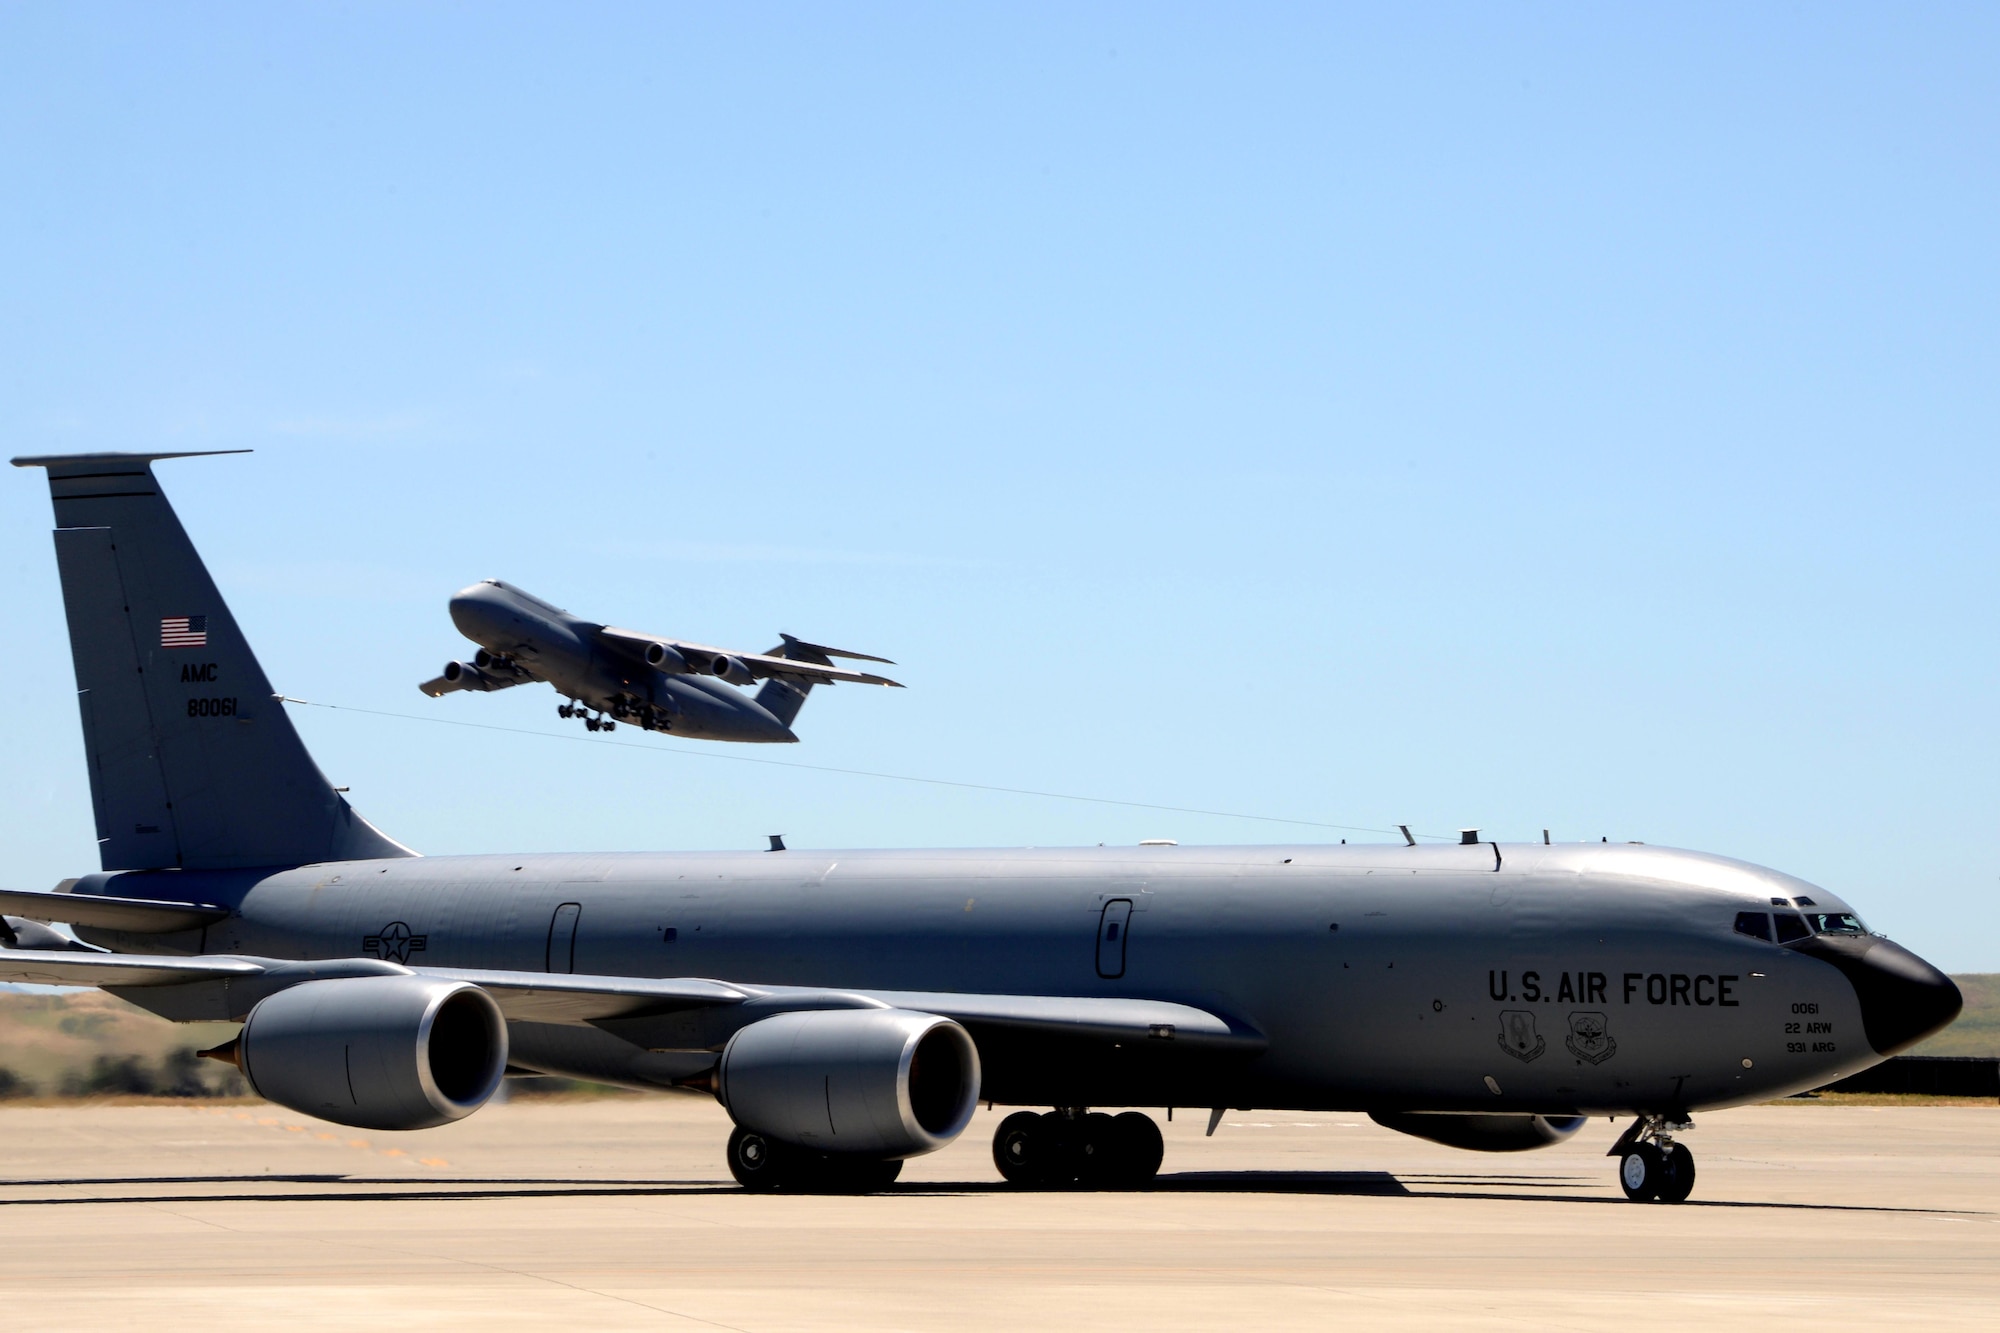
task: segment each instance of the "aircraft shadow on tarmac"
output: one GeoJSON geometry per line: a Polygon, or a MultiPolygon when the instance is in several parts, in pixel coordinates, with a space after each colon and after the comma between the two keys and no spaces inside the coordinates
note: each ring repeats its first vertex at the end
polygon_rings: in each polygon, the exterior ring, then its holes
{"type": "MultiPolygon", "coordinates": [[[[0,1199],[0,1208],[76,1204],[115,1204],[303,1202],[449,1202],[608,1197],[675,1197],[746,1194],[737,1184],[710,1180],[621,1180],[597,1178],[461,1177],[437,1181],[332,1174],[255,1175],[0,1179],[0,1190],[41,1188],[71,1191],[62,1194],[0,1199]],[[150,1186],[225,1187],[202,1193],[110,1193],[109,1189],[150,1186]],[[272,1190],[271,1185],[320,1188],[272,1190]]],[[[1227,1193],[1631,1205],[1621,1196],[1590,1192],[1587,1177],[1396,1174],[1385,1172],[1251,1171],[1172,1172],[1158,1177],[1148,1192],[1159,1194],[1212,1194],[1227,1193]]],[[[1691,1199],[1681,1207],[1950,1216],[1989,1216],[1981,1210],[1747,1200],[1691,1199]]],[[[906,1182],[875,1192],[881,1198],[1015,1194],[1025,1192],[999,1182],[906,1182]]],[[[1049,1195],[1092,1192],[1050,1190],[1049,1195]]]]}

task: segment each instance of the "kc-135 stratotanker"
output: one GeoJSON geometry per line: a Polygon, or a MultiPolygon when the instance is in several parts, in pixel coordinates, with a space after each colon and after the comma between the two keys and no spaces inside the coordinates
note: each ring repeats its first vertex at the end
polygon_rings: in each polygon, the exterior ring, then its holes
{"type": "Polygon", "coordinates": [[[725,1149],[731,1173],[751,1189],[872,1189],[966,1130],[979,1099],[1027,1108],[1001,1121],[992,1148],[1001,1175],[1024,1186],[1137,1187],[1159,1170],[1163,1142],[1152,1116],[1089,1107],[1208,1108],[1251,1108],[1364,1111],[1391,1128],[1462,1148],[1509,1152],[1564,1140],[1593,1116],[1631,1117],[1611,1150],[1630,1198],[1680,1201],[1693,1185],[1690,1114],[1808,1090],[1878,1062],[1951,1022],[1962,1000],[1947,976],[1866,927],[1838,895],[1778,872],[1713,855],[1636,845],[1467,842],[1451,845],[419,856],[361,818],[316,768],[154,478],[152,453],[16,458],[48,472],[102,866],[51,893],[8,891],[0,980],[95,985],[172,1020],[241,1022],[225,1048],[259,1095],[304,1114],[380,1131],[429,1127],[474,1113],[512,1071],[713,1094],[735,1124],[725,1149]],[[70,923],[74,946],[39,922],[70,923]]]}
{"type": "Polygon", "coordinates": [[[566,701],[557,707],[563,718],[581,717],[589,730],[612,729],[620,722],[691,738],[743,742],[796,742],[792,726],[812,687],[846,682],[901,688],[896,680],[834,664],[834,657],[894,665],[887,659],[813,643],[782,633],[782,643],[764,653],[745,653],[586,621],[498,579],[489,579],[459,591],[448,606],[456,628],[480,646],[472,662],[454,661],[418,688],[432,698],[459,691],[490,692],[536,681],[548,682],[566,701]],[[754,699],[736,688],[764,681],[754,699]]]}

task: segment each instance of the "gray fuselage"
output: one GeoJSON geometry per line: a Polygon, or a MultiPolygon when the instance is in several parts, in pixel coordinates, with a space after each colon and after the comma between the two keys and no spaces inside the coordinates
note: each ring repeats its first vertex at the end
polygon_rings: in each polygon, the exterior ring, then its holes
{"type": "MultiPolygon", "coordinates": [[[[1926,990],[1951,983],[1879,936],[1836,942],[1867,965],[1828,954],[1825,936],[1788,948],[1736,932],[1737,913],[1787,911],[1804,898],[1823,912],[1848,910],[1824,890],[1770,870],[1714,856],[1635,845],[1339,846],[468,856],[341,862],[280,871],[91,875],[78,891],[215,901],[236,909],[230,919],[168,941],[83,932],[110,946],[317,960],[372,955],[425,966],[732,980],[764,985],[1147,998],[1194,1004],[1264,1035],[1269,1046],[1253,1059],[1220,1062],[1065,1061],[1040,1047],[985,1052],[989,1098],[1033,1104],[1157,1104],[1587,1113],[1686,1110],[1755,1101],[1815,1087],[1877,1061],[1922,1025],[1926,990]],[[1917,967],[1904,981],[1849,980],[1890,955],[1917,967]]],[[[515,1064],[554,1073],[656,1087],[696,1075],[713,1063],[712,1051],[658,1052],[587,1026],[514,1023],[515,1064]]]]}

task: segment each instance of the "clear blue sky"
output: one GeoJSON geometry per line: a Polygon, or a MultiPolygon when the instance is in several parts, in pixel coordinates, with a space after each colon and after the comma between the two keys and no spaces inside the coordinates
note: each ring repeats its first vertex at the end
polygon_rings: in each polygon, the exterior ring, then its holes
{"type": "MultiPolygon", "coordinates": [[[[644,6],[16,4],[0,9],[0,452],[255,447],[247,458],[162,464],[163,478],[280,690],[314,700],[582,736],[545,690],[429,701],[414,686],[465,647],[443,613],[455,587],[499,575],[591,617],[755,649],[783,630],[896,657],[907,692],[842,688],[811,699],[800,746],[728,753],[1343,824],[1690,845],[1784,868],[1848,895],[1875,924],[1953,969],[2000,969],[1996,669],[2000,12],[1989,6],[1379,6],[644,6]]],[[[306,710],[297,721],[328,773],[383,827],[424,851],[751,847],[780,830],[797,846],[1312,841],[1340,831],[967,792],[611,746],[306,710]]],[[[95,860],[42,476],[0,475],[12,691],[0,730],[0,883],[43,888],[95,860]]]]}

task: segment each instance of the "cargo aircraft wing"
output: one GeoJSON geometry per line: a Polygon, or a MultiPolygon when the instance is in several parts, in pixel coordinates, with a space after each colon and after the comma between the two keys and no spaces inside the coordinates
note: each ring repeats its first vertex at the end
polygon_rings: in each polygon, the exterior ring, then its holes
{"type": "MultiPolygon", "coordinates": [[[[746,653],[608,625],[597,632],[602,638],[643,655],[655,644],[687,662],[709,664],[732,661],[741,663],[753,679],[786,678],[809,681],[817,684],[851,683],[903,688],[900,682],[881,676],[832,664],[831,658],[838,657],[892,664],[886,659],[805,642],[789,635],[782,635],[784,642],[769,653],[746,653]]],[[[731,673],[726,669],[706,669],[704,673],[727,677],[731,673]]]]}

